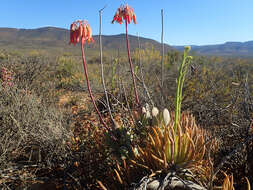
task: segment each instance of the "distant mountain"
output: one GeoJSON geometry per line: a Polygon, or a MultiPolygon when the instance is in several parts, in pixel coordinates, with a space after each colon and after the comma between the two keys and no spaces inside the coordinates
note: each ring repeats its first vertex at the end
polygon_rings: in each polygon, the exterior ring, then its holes
{"type": "MultiPolygon", "coordinates": [[[[79,54],[80,49],[77,47],[71,46],[68,44],[69,40],[69,30],[61,28],[51,27],[42,27],[44,28],[32,29],[0,28],[0,49],[5,49],[25,51],[36,50],[40,49],[46,52],[70,52],[74,53],[79,54]]],[[[192,45],[192,50],[198,54],[204,55],[227,56],[232,56],[253,57],[253,41],[249,41],[247,42],[228,42],[223,44],[213,45],[196,46],[192,45]]],[[[103,35],[103,51],[117,52],[118,50],[126,52],[125,34],[121,34],[117,35],[103,35]]],[[[154,40],[146,38],[140,37],[139,40],[140,40],[141,48],[153,48],[157,50],[161,50],[161,44],[154,40]]],[[[98,35],[93,36],[95,42],[94,44],[90,44],[87,49],[89,51],[94,51],[94,52],[99,50],[99,46],[98,35]]],[[[129,35],[131,50],[138,48],[138,37],[133,35],[129,35]]],[[[165,43],[165,52],[166,52],[172,49],[183,51],[184,46],[170,46],[165,43]]]]}
{"type": "MultiPolygon", "coordinates": [[[[234,56],[249,57],[253,57],[253,41],[250,41],[246,42],[227,42],[223,44],[213,45],[195,46],[193,44],[192,49],[192,51],[196,52],[197,54],[206,55],[226,56],[234,56]]],[[[174,48],[183,52],[184,46],[171,46],[174,48]]]]}
{"type": "MultiPolygon", "coordinates": [[[[31,49],[52,50],[50,49],[75,52],[80,49],[76,47],[68,45],[69,39],[69,30],[60,28],[50,27],[42,27],[44,28],[32,29],[26,29],[4,28],[0,28],[0,48],[13,49],[27,50],[31,49]]],[[[122,50],[126,50],[125,34],[121,34],[117,35],[103,35],[103,48],[105,52],[109,50],[114,51],[119,49],[122,50]]],[[[159,42],[151,39],[140,37],[140,43],[142,48],[153,48],[161,51],[161,46],[159,42]]],[[[131,50],[138,48],[138,37],[136,36],[130,35],[129,38],[131,50]]],[[[98,50],[99,46],[98,35],[93,36],[95,43],[88,46],[88,50],[98,50]]],[[[172,48],[169,45],[165,45],[165,52],[172,48]]]]}

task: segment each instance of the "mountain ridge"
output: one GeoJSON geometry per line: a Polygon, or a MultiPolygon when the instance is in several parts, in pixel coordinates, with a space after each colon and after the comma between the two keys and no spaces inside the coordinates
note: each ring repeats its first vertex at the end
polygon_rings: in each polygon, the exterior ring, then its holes
{"type": "MultiPolygon", "coordinates": [[[[32,29],[12,28],[4,27],[0,28],[0,48],[15,49],[21,50],[32,49],[39,49],[46,50],[50,49],[62,51],[77,52],[77,48],[73,46],[69,46],[69,30],[52,26],[43,27],[32,29]]],[[[192,45],[192,52],[201,55],[228,56],[253,57],[253,41],[239,42],[230,41],[222,44],[206,45],[192,45]]],[[[113,51],[117,50],[124,51],[126,50],[125,38],[125,34],[121,33],[122,34],[110,35],[102,35],[103,39],[103,49],[106,51],[113,51]]],[[[129,39],[131,48],[133,50],[139,47],[139,39],[142,48],[153,48],[157,50],[161,51],[161,45],[158,41],[151,39],[143,37],[138,37],[133,35],[129,35],[129,39]]],[[[98,34],[93,36],[95,42],[94,44],[90,44],[87,49],[91,51],[99,51],[99,43],[98,34]]],[[[171,50],[176,50],[183,51],[184,46],[171,46],[167,44],[164,44],[165,48],[165,53],[171,50]]]]}
{"type": "MultiPolygon", "coordinates": [[[[60,49],[64,49],[68,51],[74,51],[74,49],[78,49],[74,46],[69,46],[69,30],[61,28],[53,27],[44,27],[33,29],[28,29],[6,28],[0,28],[0,48],[4,48],[4,47],[12,49],[14,48],[18,49],[22,48],[27,49],[31,48],[36,49],[45,49],[49,48],[60,49]]],[[[112,50],[112,51],[120,49],[122,51],[126,50],[125,34],[118,34],[116,35],[102,35],[103,39],[103,49],[106,50],[112,50]]],[[[133,35],[129,35],[129,38],[131,50],[133,50],[139,47],[138,38],[142,48],[153,48],[160,51],[161,49],[161,44],[158,42],[149,38],[139,37],[133,35]]],[[[99,40],[98,35],[93,35],[95,43],[88,45],[88,50],[99,50],[99,40]]],[[[172,49],[169,45],[165,44],[165,51],[172,49]]]]}
{"type": "MultiPolygon", "coordinates": [[[[205,55],[225,56],[232,56],[249,57],[253,57],[253,41],[237,42],[233,41],[229,41],[222,44],[204,45],[192,45],[192,51],[193,51],[198,54],[205,55]]],[[[184,50],[184,46],[171,46],[174,48],[180,51],[184,50]]]]}

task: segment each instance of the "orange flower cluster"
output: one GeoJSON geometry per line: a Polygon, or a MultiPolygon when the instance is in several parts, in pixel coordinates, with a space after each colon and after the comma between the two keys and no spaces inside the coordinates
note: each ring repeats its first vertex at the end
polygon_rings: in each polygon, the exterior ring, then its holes
{"type": "Polygon", "coordinates": [[[134,12],[132,7],[128,6],[128,4],[125,5],[122,5],[121,7],[117,9],[117,11],[114,16],[112,23],[115,21],[121,24],[122,22],[123,24],[123,19],[130,24],[132,19],[135,24],[137,23],[136,20],[136,16],[134,12]]]}
{"type": "Polygon", "coordinates": [[[92,37],[92,31],[90,27],[90,26],[87,21],[83,20],[77,20],[72,23],[70,27],[70,42],[68,43],[76,45],[76,43],[82,42],[80,43],[83,44],[87,41],[90,42],[94,42],[93,38],[92,37]]]}

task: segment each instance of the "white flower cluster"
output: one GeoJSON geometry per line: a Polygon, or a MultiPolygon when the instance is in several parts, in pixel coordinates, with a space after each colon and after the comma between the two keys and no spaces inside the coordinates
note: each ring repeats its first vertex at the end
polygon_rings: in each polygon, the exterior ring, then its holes
{"type": "MultiPolygon", "coordinates": [[[[152,109],[151,114],[150,113],[150,108],[148,104],[146,103],[144,107],[142,107],[142,112],[144,115],[146,119],[151,119],[151,115],[153,117],[157,117],[159,114],[159,110],[158,108],[154,106],[152,109]]],[[[167,126],[169,123],[171,119],[170,116],[169,110],[166,107],[163,111],[163,116],[164,124],[167,126]]]]}

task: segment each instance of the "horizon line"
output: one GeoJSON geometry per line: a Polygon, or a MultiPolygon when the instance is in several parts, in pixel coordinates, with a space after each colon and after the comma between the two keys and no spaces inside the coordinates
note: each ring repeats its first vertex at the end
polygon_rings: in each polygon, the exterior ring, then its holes
{"type": "MultiPolygon", "coordinates": [[[[246,43],[252,41],[253,41],[253,40],[249,40],[245,41],[227,41],[207,44],[197,44],[199,45],[193,44],[187,44],[179,45],[175,44],[171,45],[168,43],[163,43],[172,47],[177,47],[192,46],[190,47],[197,46],[207,46],[222,45],[228,43],[246,43]]],[[[26,28],[22,28],[6,27],[0,27],[0,29],[2,28],[9,29],[26,30],[33,30],[45,28],[54,28],[68,30],[69,32],[69,29],[68,28],[53,26],[48,25],[46,26],[26,28]]],[[[125,33],[121,33],[117,34],[102,34],[102,36],[110,36],[125,35],[125,33]]],[[[139,37],[148,39],[156,41],[160,43],[161,43],[160,41],[153,38],[148,37],[144,36],[139,36],[139,37]]],[[[133,36],[138,37],[138,35],[130,33],[129,35],[133,36]]],[[[93,36],[97,36],[100,34],[93,34],[93,36]]]]}

